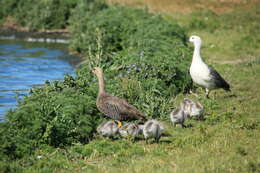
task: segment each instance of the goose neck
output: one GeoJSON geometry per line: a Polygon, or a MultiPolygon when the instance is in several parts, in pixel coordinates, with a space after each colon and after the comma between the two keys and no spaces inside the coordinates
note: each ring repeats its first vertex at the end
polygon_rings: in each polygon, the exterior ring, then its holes
{"type": "Polygon", "coordinates": [[[193,55],[193,62],[196,62],[194,61],[199,62],[197,61],[201,62],[202,61],[201,57],[200,52],[201,45],[199,44],[195,44],[193,55]]]}
{"type": "Polygon", "coordinates": [[[105,85],[104,78],[103,74],[99,74],[101,75],[97,75],[98,79],[99,91],[99,95],[105,94],[105,85]]]}

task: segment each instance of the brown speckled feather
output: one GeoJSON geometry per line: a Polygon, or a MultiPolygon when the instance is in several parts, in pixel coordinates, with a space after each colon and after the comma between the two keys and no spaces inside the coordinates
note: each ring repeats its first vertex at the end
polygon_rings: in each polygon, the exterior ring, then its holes
{"type": "Polygon", "coordinates": [[[128,120],[146,120],[146,118],[144,116],[138,109],[131,105],[124,99],[119,98],[115,96],[113,96],[106,94],[101,94],[103,95],[99,95],[97,99],[97,108],[104,114],[112,119],[121,121],[128,120]]]}
{"type": "Polygon", "coordinates": [[[138,109],[131,105],[124,99],[123,99],[107,94],[105,90],[105,83],[104,78],[103,71],[100,67],[96,67],[92,69],[92,72],[95,73],[98,79],[99,85],[99,92],[98,97],[96,102],[97,106],[98,109],[108,117],[112,119],[120,121],[129,120],[146,120],[146,119],[143,115],[138,109]]]}

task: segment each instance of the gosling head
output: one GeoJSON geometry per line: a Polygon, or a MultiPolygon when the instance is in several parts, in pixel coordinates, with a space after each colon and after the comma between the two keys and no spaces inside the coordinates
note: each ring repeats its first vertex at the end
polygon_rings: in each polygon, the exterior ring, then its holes
{"type": "Polygon", "coordinates": [[[138,119],[142,122],[148,121],[146,120],[148,119],[144,116],[139,116],[138,119]]]}
{"type": "Polygon", "coordinates": [[[97,76],[101,76],[103,72],[101,68],[99,67],[95,67],[91,70],[92,72],[93,73],[97,75],[97,76]]]}
{"type": "Polygon", "coordinates": [[[202,41],[200,37],[198,36],[193,35],[189,38],[189,42],[191,42],[195,45],[201,45],[202,41]]]}
{"type": "Polygon", "coordinates": [[[200,118],[202,118],[203,112],[204,114],[204,109],[202,105],[198,102],[194,102],[196,103],[192,105],[192,110],[191,108],[190,116],[196,116],[200,118]]]}

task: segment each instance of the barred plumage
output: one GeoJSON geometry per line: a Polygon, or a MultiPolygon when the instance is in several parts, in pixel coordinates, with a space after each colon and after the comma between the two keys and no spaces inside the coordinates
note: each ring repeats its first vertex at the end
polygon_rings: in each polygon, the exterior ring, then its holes
{"type": "Polygon", "coordinates": [[[105,86],[103,72],[101,68],[96,67],[91,71],[97,75],[99,83],[99,92],[96,103],[97,104],[97,108],[108,117],[114,120],[124,121],[127,120],[141,120],[145,121],[146,119],[144,115],[138,109],[131,105],[124,99],[119,98],[115,96],[112,96],[105,91],[105,86]]]}

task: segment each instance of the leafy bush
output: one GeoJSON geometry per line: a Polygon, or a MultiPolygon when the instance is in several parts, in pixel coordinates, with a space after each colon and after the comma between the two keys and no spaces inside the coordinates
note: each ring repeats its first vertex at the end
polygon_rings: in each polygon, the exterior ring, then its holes
{"type": "Polygon", "coordinates": [[[14,15],[18,23],[24,25],[22,26],[27,26],[31,29],[56,29],[65,28],[70,15],[71,9],[72,9],[76,6],[76,2],[71,0],[64,0],[66,1],[57,0],[37,1],[37,3],[36,3],[32,0],[29,0],[25,1],[19,1],[19,2],[17,6],[17,10],[14,15]]]}
{"type": "Polygon", "coordinates": [[[83,88],[81,81],[77,81],[68,75],[63,82],[56,82],[52,84],[46,83],[45,87],[40,89],[34,89],[31,94],[23,99],[19,104],[16,110],[8,112],[7,117],[7,121],[1,124],[2,127],[0,131],[1,146],[0,147],[1,154],[7,155],[11,158],[21,157],[25,154],[31,153],[35,148],[41,144],[47,144],[56,147],[61,147],[79,142],[84,143],[88,142],[92,137],[99,118],[99,114],[95,105],[95,96],[89,94],[88,83],[83,88]]]}
{"type": "Polygon", "coordinates": [[[0,13],[4,17],[11,16],[15,18],[17,23],[27,27],[32,30],[47,29],[61,29],[66,27],[68,23],[68,20],[70,16],[71,10],[76,6],[77,2],[73,0],[43,0],[39,1],[31,0],[4,0],[0,3],[4,4],[2,9],[0,13]]]}
{"type": "MultiPolygon", "coordinates": [[[[186,39],[185,32],[176,24],[166,20],[159,15],[153,15],[142,9],[136,9],[117,7],[111,7],[97,12],[96,14],[90,17],[88,15],[80,20],[72,22],[71,27],[73,35],[71,43],[71,48],[85,54],[90,60],[93,55],[98,55],[98,64],[102,66],[105,70],[105,76],[110,80],[107,86],[110,92],[114,93],[127,99],[138,107],[151,117],[163,117],[168,116],[170,102],[170,98],[180,92],[184,92],[191,86],[191,80],[188,73],[188,67],[190,63],[191,53],[187,47],[185,41],[186,39]]],[[[80,69],[81,72],[89,71],[88,67],[80,69]]],[[[79,14],[80,10],[76,12],[79,14]]]]}
{"type": "MultiPolygon", "coordinates": [[[[73,34],[71,48],[78,51],[87,56],[88,60],[94,61],[103,67],[106,78],[109,79],[106,83],[107,91],[118,96],[126,98],[132,104],[136,106],[149,117],[156,117],[167,118],[172,107],[170,101],[173,96],[180,92],[185,92],[191,86],[191,80],[188,74],[188,70],[191,54],[185,43],[186,38],[185,33],[178,25],[167,20],[158,15],[149,14],[147,11],[140,9],[133,9],[117,7],[112,7],[108,8],[102,1],[93,1],[93,3],[87,4],[88,1],[84,0],[78,2],[71,18],[71,30],[73,34]]],[[[43,88],[32,90],[31,94],[23,99],[15,110],[11,111],[7,114],[7,121],[1,124],[0,136],[0,140],[3,141],[0,147],[0,154],[6,157],[15,159],[31,153],[42,144],[46,144],[55,147],[62,147],[76,143],[86,143],[92,139],[96,127],[100,120],[101,114],[96,108],[95,102],[98,88],[96,76],[90,73],[91,66],[83,65],[77,72],[77,77],[66,76],[63,82],[55,82],[51,84],[47,82],[43,88]]],[[[48,2],[57,2],[55,1],[45,1],[48,2]]]]}
{"type": "Polygon", "coordinates": [[[3,18],[13,14],[14,10],[15,9],[16,9],[18,1],[19,0],[1,0],[0,3],[1,8],[0,9],[0,17],[3,18]]]}

